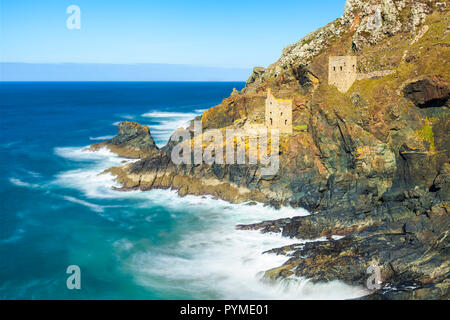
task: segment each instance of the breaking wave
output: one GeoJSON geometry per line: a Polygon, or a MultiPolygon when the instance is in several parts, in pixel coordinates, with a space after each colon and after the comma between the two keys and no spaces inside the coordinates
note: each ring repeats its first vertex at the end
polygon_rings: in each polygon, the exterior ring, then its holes
{"type": "MultiPolygon", "coordinates": [[[[364,294],[364,290],[346,285],[338,281],[315,285],[306,279],[293,277],[279,281],[270,281],[263,277],[265,271],[281,265],[288,260],[287,256],[262,253],[273,248],[295,244],[301,244],[305,241],[283,237],[278,234],[263,234],[257,231],[244,231],[236,230],[236,224],[257,222],[265,220],[308,215],[306,210],[287,207],[278,210],[259,204],[233,204],[210,197],[201,197],[191,196],[179,197],[175,191],[163,190],[120,192],[112,189],[116,184],[112,175],[106,174],[99,175],[104,169],[123,164],[124,159],[118,157],[105,149],[94,152],[78,148],[56,148],[55,153],[60,156],[84,164],[82,168],[59,173],[53,183],[78,190],[87,198],[105,201],[105,199],[128,201],[136,209],[147,209],[151,214],[144,219],[151,229],[156,217],[162,214],[178,227],[177,236],[172,236],[160,245],[142,245],[142,241],[124,238],[116,241],[112,244],[120,262],[122,271],[131,275],[138,285],[166,294],[168,298],[177,299],[189,298],[200,299],[335,299],[354,298],[364,294]]],[[[98,206],[92,202],[72,197],[65,197],[65,199],[85,206],[104,215],[108,215],[108,206],[98,206]]]]}
{"type": "Polygon", "coordinates": [[[91,137],[88,138],[92,141],[104,140],[108,140],[114,138],[114,136],[112,135],[107,135],[107,136],[91,137]]]}
{"type": "Polygon", "coordinates": [[[169,141],[170,137],[174,131],[180,128],[185,128],[189,125],[189,121],[193,120],[197,116],[201,115],[202,110],[195,110],[195,112],[185,112],[187,113],[177,112],[153,111],[140,115],[144,118],[151,120],[153,123],[149,125],[153,137],[155,138],[156,142],[160,147],[164,145],[169,141]]]}

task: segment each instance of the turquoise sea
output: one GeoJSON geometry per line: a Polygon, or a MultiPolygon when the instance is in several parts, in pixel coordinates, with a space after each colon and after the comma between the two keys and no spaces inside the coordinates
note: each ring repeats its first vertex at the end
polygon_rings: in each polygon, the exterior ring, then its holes
{"type": "Polygon", "coordinates": [[[349,287],[337,282],[315,286],[306,280],[293,278],[282,282],[270,282],[261,278],[264,271],[282,264],[288,257],[261,253],[271,248],[302,242],[272,234],[235,230],[235,224],[309,214],[305,210],[286,208],[277,210],[258,205],[234,205],[207,197],[179,197],[174,191],[158,190],[146,192],[119,192],[112,189],[115,183],[111,175],[98,175],[105,169],[131,160],[122,159],[105,150],[94,152],[86,151],[84,147],[115,136],[119,121],[132,120],[149,125],[153,136],[160,146],[164,145],[173,131],[229,95],[233,88],[241,89],[245,83],[179,82],[2,82],[0,86],[0,204],[0,299],[288,299],[349,298],[361,295],[361,289],[349,287]],[[81,271],[81,290],[69,290],[66,285],[68,265],[78,265],[81,271]]]}

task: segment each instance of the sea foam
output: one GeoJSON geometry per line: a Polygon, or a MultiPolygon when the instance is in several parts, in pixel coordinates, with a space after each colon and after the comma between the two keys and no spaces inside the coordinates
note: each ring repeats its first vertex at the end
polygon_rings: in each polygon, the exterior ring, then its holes
{"type": "Polygon", "coordinates": [[[92,141],[105,140],[109,140],[115,137],[112,135],[107,135],[105,136],[94,137],[90,137],[88,138],[92,141]]]}
{"type": "MultiPolygon", "coordinates": [[[[124,160],[105,149],[94,152],[79,148],[57,148],[54,153],[82,164],[82,168],[59,173],[53,183],[79,190],[88,198],[99,199],[123,199],[132,200],[134,207],[151,211],[162,207],[169,212],[170,219],[174,220],[189,216],[195,221],[195,225],[186,224],[178,237],[160,246],[137,246],[130,240],[124,239],[114,243],[114,247],[123,251],[130,251],[128,255],[119,254],[119,259],[124,271],[130,274],[137,284],[164,292],[170,292],[169,296],[179,298],[192,297],[200,299],[334,299],[355,298],[366,293],[363,289],[349,286],[337,281],[321,284],[313,284],[309,280],[292,276],[285,280],[270,281],[263,277],[266,270],[280,266],[288,260],[287,256],[262,253],[273,248],[295,244],[301,245],[307,241],[283,237],[279,234],[236,230],[235,225],[243,223],[252,223],[266,220],[309,215],[307,210],[284,207],[279,210],[262,205],[233,204],[207,196],[203,197],[191,196],[179,197],[175,191],[163,190],[120,192],[112,189],[116,184],[112,175],[108,174],[99,175],[103,170],[115,165],[121,165],[124,160]]],[[[108,209],[104,207],[98,208],[90,202],[82,203],[76,199],[78,203],[102,210],[102,215],[108,215],[108,209]]],[[[150,229],[155,213],[144,218],[150,229]]]]}
{"type": "Polygon", "coordinates": [[[11,177],[10,179],[9,177],[9,181],[13,184],[20,187],[33,188],[37,188],[40,186],[37,184],[30,183],[20,180],[21,179],[11,177]]]}
{"type": "Polygon", "coordinates": [[[104,212],[104,207],[99,205],[88,202],[74,197],[68,196],[64,196],[63,198],[68,201],[82,205],[87,207],[91,209],[96,212],[104,212]]]}
{"type": "Polygon", "coordinates": [[[185,128],[189,125],[189,121],[202,114],[202,110],[195,110],[195,112],[188,112],[184,113],[180,112],[173,112],[159,111],[155,110],[155,111],[148,112],[141,115],[142,117],[152,119],[150,120],[156,123],[150,124],[149,127],[153,136],[156,140],[159,147],[161,147],[167,143],[171,136],[174,131],[180,128],[185,128]]]}

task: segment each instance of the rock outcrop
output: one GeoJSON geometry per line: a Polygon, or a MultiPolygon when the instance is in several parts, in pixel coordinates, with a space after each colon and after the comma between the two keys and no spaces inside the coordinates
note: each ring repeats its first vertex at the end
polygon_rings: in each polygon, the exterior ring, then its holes
{"type": "Polygon", "coordinates": [[[293,99],[293,133],[280,136],[280,170],[272,176],[260,175],[260,165],[231,165],[221,164],[175,165],[171,159],[172,142],[158,151],[147,129],[128,124],[118,138],[99,145],[142,159],[134,163],[110,169],[125,189],[173,188],[181,194],[210,195],[233,202],[259,201],[275,207],[287,206],[302,207],[312,212],[311,216],[265,222],[239,228],[281,233],[286,236],[301,239],[330,238],[328,242],[313,241],[301,246],[273,249],[275,253],[289,255],[289,262],[267,274],[271,277],[287,277],[294,274],[318,281],[341,280],[352,285],[365,285],[367,267],[374,265],[382,269],[383,287],[365,299],[418,299],[449,299],[449,238],[450,164],[449,73],[450,42],[448,35],[449,10],[433,0],[382,0],[376,1],[348,0],[342,17],[284,49],[279,60],[265,69],[256,67],[242,92],[234,92],[220,104],[204,112],[201,118],[204,129],[235,129],[263,123],[266,91],[270,88],[276,97],[293,99]],[[355,54],[358,58],[358,73],[386,76],[359,78],[345,94],[328,85],[328,57],[355,54]],[[421,32],[426,24],[427,32],[421,32]]]}
{"type": "Polygon", "coordinates": [[[118,129],[118,135],[112,139],[91,146],[90,149],[95,150],[105,147],[122,157],[134,159],[140,159],[154,154],[158,152],[158,148],[155,143],[150,133],[148,126],[142,126],[136,122],[124,121],[119,124],[118,129]]]}
{"type": "Polygon", "coordinates": [[[439,79],[434,79],[424,78],[419,80],[410,82],[404,89],[405,97],[411,100],[417,106],[421,108],[435,107],[439,107],[447,105],[450,98],[450,88],[446,82],[446,81],[439,79]]]}

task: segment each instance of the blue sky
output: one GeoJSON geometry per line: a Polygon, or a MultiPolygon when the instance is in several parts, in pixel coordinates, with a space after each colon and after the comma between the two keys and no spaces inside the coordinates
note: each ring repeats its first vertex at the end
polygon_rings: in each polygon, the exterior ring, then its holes
{"type": "Polygon", "coordinates": [[[342,15],[345,0],[284,0],[278,1],[254,0],[228,1],[200,0],[183,1],[175,0],[158,1],[150,0],[129,0],[125,1],[103,0],[1,0],[0,62],[55,63],[105,63],[118,64],[151,63],[176,64],[234,68],[250,68],[257,65],[266,66],[278,59],[284,47],[299,40],[303,36],[342,15]],[[68,30],[65,22],[69,16],[66,12],[66,8],[73,3],[81,8],[81,30],[68,30]]]}

